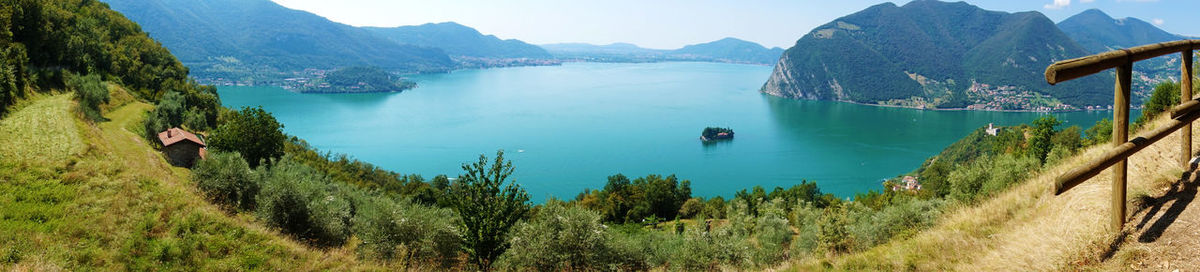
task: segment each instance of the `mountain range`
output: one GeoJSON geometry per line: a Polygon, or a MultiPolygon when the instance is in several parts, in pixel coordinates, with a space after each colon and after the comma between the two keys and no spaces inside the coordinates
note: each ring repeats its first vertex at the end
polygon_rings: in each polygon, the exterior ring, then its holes
{"type": "MultiPolygon", "coordinates": [[[[1100,53],[1108,51],[1155,43],[1184,39],[1188,37],[1167,32],[1145,21],[1134,18],[1126,18],[1116,19],[1097,9],[1091,9],[1068,18],[1057,24],[1060,29],[1086,49],[1093,53],[1100,53]]],[[[1156,84],[1166,81],[1177,81],[1180,74],[1179,66],[1180,56],[1172,54],[1138,62],[1134,65],[1133,96],[1135,104],[1140,104],[1142,99],[1149,97],[1156,84]]]]}
{"type": "Polygon", "coordinates": [[[584,43],[562,43],[540,45],[557,58],[593,61],[634,62],[669,61],[705,61],[735,63],[762,64],[774,64],[783,52],[781,48],[767,48],[755,43],[734,38],[724,38],[713,42],[689,45],[674,50],[650,49],[627,43],[616,43],[605,45],[596,45],[584,43]]]}
{"type": "Polygon", "coordinates": [[[1036,12],[1010,13],[986,10],[963,2],[951,3],[926,0],[919,0],[900,6],[891,3],[879,4],[820,26],[801,38],[783,54],[761,91],[768,94],[794,98],[840,101],[925,108],[958,108],[1000,110],[1068,110],[1111,104],[1112,75],[1102,74],[1051,86],[1043,81],[1043,69],[1054,62],[1089,55],[1090,51],[1074,41],[1043,14],[1036,12]]]}
{"type": "Polygon", "coordinates": [[[540,47],[514,39],[502,40],[492,35],[485,35],[472,28],[453,22],[433,23],[414,26],[405,26],[385,28],[381,27],[362,27],[364,29],[398,43],[441,49],[453,56],[462,56],[480,58],[521,58],[548,59],[552,57],[548,52],[540,47]]]}
{"type": "Polygon", "coordinates": [[[453,68],[455,64],[442,49],[398,44],[362,29],[334,22],[307,12],[289,9],[267,0],[103,0],[112,8],[138,23],[145,31],[168,48],[199,76],[250,73],[264,69],[279,71],[298,70],[308,68],[332,68],[355,65],[368,65],[397,70],[418,71],[445,71],[453,68]]]}

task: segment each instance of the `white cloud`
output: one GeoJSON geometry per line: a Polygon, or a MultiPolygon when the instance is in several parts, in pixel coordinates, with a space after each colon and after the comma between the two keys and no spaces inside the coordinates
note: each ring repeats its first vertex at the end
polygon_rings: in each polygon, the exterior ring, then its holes
{"type": "Polygon", "coordinates": [[[1053,3],[1044,5],[1045,10],[1046,9],[1061,9],[1065,7],[1070,5],[1071,0],[1053,0],[1053,3]]]}
{"type": "Polygon", "coordinates": [[[1166,22],[1162,19],[1158,18],[1154,18],[1153,20],[1152,18],[1152,23],[1157,26],[1161,26],[1166,22]]]}
{"type": "Polygon", "coordinates": [[[1080,3],[1091,3],[1095,1],[1096,0],[1080,0],[1080,3]]]}

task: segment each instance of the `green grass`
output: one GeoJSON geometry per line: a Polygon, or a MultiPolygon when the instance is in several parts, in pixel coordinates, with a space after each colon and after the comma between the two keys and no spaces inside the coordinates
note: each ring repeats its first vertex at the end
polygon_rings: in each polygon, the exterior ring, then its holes
{"type": "Polygon", "coordinates": [[[92,125],[77,120],[69,95],[34,97],[32,102],[0,122],[0,143],[4,143],[0,160],[0,270],[190,270],[213,271],[246,270],[352,270],[371,269],[374,264],[358,262],[353,248],[313,249],[264,227],[249,215],[228,215],[206,201],[190,182],[188,169],[168,166],[160,154],[129,128],[139,124],[143,115],[152,106],[138,102],[129,103],[104,114],[110,121],[92,125]]]}
{"type": "Polygon", "coordinates": [[[0,156],[0,160],[15,164],[25,164],[35,166],[60,165],[70,158],[83,150],[83,141],[77,132],[76,123],[71,112],[72,103],[70,95],[56,95],[44,98],[15,112],[0,122],[0,156]]]}

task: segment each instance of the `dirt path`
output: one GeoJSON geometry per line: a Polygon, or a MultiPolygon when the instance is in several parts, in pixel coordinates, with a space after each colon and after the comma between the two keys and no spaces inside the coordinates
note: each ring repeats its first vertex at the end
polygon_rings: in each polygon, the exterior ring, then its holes
{"type": "Polygon", "coordinates": [[[1106,270],[1163,271],[1200,271],[1200,204],[1195,203],[1197,195],[1197,188],[1200,183],[1200,173],[1194,161],[1190,172],[1186,173],[1178,182],[1158,193],[1158,197],[1149,197],[1143,200],[1146,207],[1134,213],[1128,222],[1123,233],[1123,239],[1117,243],[1118,248],[1105,263],[1106,270]]]}

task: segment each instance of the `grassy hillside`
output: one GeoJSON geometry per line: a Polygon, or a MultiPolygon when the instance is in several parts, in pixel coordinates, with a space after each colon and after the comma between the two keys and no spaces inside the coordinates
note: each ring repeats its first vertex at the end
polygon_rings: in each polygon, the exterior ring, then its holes
{"type": "Polygon", "coordinates": [[[70,94],[33,97],[0,124],[0,176],[0,230],[0,268],[21,270],[77,270],[82,269],[123,270],[161,269],[230,270],[262,268],[289,270],[342,270],[363,268],[349,249],[315,250],[284,237],[255,223],[247,216],[229,216],[203,199],[188,179],[189,171],[167,165],[161,154],[152,148],[136,133],[142,117],[151,106],[140,102],[114,101],[124,104],[105,114],[111,121],[92,125],[76,119],[70,94]]]}
{"type": "MultiPolygon", "coordinates": [[[[962,270],[966,271],[1027,270],[1077,270],[1082,266],[1101,266],[1115,239],[1123,239],[1107,229],[1111,176],[1107,171],[1060,196],[1054,196],[1050,190],[1054,178],[1099,156],[1110,147],[1099,145],[1088,149],[1056,166],[1038,173],[1032,178],[976,205],[960,206],[949,210],[937,225],[908,239],[896,240],[860,253],[810,258],[794,262],[783,270],[802,271],[830,269],[845,270],[962,270]]],[[[1129,159],[1128,200],[1132,209],[1140,208],[1144,198],[1156,196],[1178,179],[1184,171],[1176,162],[1178,155],[1178,135],[1171,135],[1129,159]]],[[[1142,131],[1151,129],[1167,120],[1161,117],[1142,131]]],[[[1128,262],[1120,258],[1137,258],[1117,255],[1108,261],[1128,262]]],[[[1126,231],[1133,227],[1134,223],[1127,223],[1126,231]]],[[[1195,134],[1193,141],[1200,140],[1195,134]]]]}

